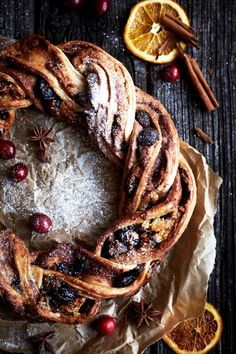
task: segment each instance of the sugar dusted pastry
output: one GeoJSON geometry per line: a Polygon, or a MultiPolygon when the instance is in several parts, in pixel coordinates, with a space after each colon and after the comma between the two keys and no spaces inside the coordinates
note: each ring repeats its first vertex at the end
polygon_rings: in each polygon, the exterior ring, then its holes
{"type": "Polygon", "coordinates": [[[123,168],[123,177],[119,210],[119,219],[100,235],[93,250],[89,250],[80,244],[59,243],[48,251],[31,252],[17,234],[17,230],[5,230],[0,233],[0,296],[10,304],[17,313],[26,318],[66,323],[82,323],[95,316],[99,309],[102,300],[135,294],[150,278],[155,265],[160,263],[184,232],[192,215],[196,202],[196,186],[194,177],[190,167],[179,151],[179,138],[172,119],[161,103],[134,86],[132,79],[122,64],[98,47],[90,43],[75,41],[66,43],[56,47],[39,35],[32,35],[2,50],[0,56],[4,62],[2,72],[21,95],[13,105],[12,91],[8,91],[4,98],[8,112],[14,112],[24,104],[34,104],[37,109],[74,124],[85,127],[106,157],[123,168]]]}

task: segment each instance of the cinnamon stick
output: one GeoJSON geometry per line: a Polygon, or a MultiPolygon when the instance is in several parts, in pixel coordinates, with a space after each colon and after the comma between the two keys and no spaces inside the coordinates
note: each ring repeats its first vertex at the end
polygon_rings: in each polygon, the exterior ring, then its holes
{"type": "Polygon", "coordinates": [[[189,58],[192,64],[192,66],[196,74],[204,89],[213,105],[214,108],[218,108],[219,106],[219,104],[216,98],[206,80],[198,64],[195,59],[189,56],[189,58]]]}
{"type": "Polygon", "coordinates": [[[194,129],[199,138],[203,141],[208,144],[213,144],[214,142],[201,128],[197,127],[194,129]]]}
{"type": "Polygon", "coordinates": [[[178,36],[180,38],[185,42],[191,44],[197,48],[199,49],[199,41],[194,30],[189,26],[188,26],[181,21],[177,18],[176,17],[169,14],[165,14],[160,17],[160,23],[165,27],[171,32],[178,36]]]}
{"type": "Polygon", "coordinates": [[[180,45],[178,45],[178,48],[183,59],[184,59],[186,66],[188,70],[189,76],[204,105],[207,111],[209,112],[214,110],[219,107],[219,104],[216,98],[206,80],[204,76],[195,59],[188,55],[189,54],[184,53],[180,45]]]}
{"type": "Polygon", "coordinates": [[[158,48],[156,59],[158,59],[158,58],[169,46],[169,45],[175,36],[176,35],[171,34],[163,43],[159,49],[158,48]]]}
{"type": "Polygon", "coordinates": [[[184,23],[175,16],[174,16],[170,14],[165,14],[168,18],[173,20],[178,24],[184,28],[188,31],[189,31],[196,35],[196,31],[190,26],[184,23]]]}

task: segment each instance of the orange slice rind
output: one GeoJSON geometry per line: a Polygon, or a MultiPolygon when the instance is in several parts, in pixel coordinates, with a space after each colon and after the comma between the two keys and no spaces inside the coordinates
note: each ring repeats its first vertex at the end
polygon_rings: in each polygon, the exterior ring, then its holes
{"type": "Polygon", "coordinates": [[[181,354],[203,354],[207,353],[217,344],[221,337],[223,326],[222,318],[215,308],[210,303],[206,303],[204,309],[203,314],[198,318],[194,319],[186,320],[177,325],[174,329],[163,337],[163,339],[168,346],[176,353],[181,354]]]}
{"type": "Polygon", "coordinates": [[[185,52],[187,45],[181,41],[163,27],[160,23],[160,17],[164,14],[170,14],[175,16],[187,25],[191,25],[185,12],[179,4],[171,0],[144,0],[132,7],[124,32],[124,40],[128,49],[135,55],[143,60],[159,64],[168,63],[172,61],[178,56],[179,52],[176,44],[179,43],[185,52]],[[163,44],[163,43],[168,40],[168,47],[158,55],[158,51],[163,44]]]}

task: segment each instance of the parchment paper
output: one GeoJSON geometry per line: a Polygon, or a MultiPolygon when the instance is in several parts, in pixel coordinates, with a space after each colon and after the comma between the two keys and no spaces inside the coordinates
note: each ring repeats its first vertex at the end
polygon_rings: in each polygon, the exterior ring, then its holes
{"type": "MultiPolygon", "coordinates": [[[[11,138],[17,146],[16,159],[0,162],[0,226],[13,228],[32,248],[48,247],[52,239],[60,242],[69,241],[77,237],[92,245],[96,240],[101,231],[115,220],[119,196],[119,189],[121,178],[121,171],[108,161],[92,145],[85,133],[77,128],[68,126],[30,108],[21,112],[18,116],[16,124],[11,134],[11,138]],[[50,148],[52,159],[51,164],[44,164],[38,161],[35,155],[36,144],[27,140],[34,122],[44,128],[53,127],[55,141],[50,148]],[[27,224],[29,215],[36,211],[44,212],[53,218],[53,232],[46,237],[32,235],[27,224]],[[7,177],[10,166],[19,161],[26,163],[30,171],[29,177],[24,183],[16,184],[9,181],[7,177]]],[[[213,269],[215,260],[215,240],[213,228],[213,219],[216,209],[216,200],[221,178],[214,174],[207,165],[204,157],[197,151],[185,143],[181,143],[181,151],[190,164],[196,178],[198,191],[196,208],[188,228],[173,249],[154,273],[148,285],[132,298],[122,298],[104,302],[101,313],[108,313],[117,318],[117,328],[110,336],[100,337],[89,325],[70,325],[39,323],[28,323],[17,319],[12,311],[0,303],[0,348],[12,352],[33,353],[31,345],[26,341],[28,337],[54,330],[55,334],[51,342],[57,353],[69,354],[82,353],[117,353],[128,354],[141,353],[151,344],[158,340],[178,323],[187,318],[199,316],[203,310],[209,277],[213,269]],[[134,299],[138,302],[142,296],[146,302],[152,302],[161,312],[160,317],[148,327],[144,326],[137,330],[133,324],[125,324],[124,317],[126,307],[134,299]]]]}

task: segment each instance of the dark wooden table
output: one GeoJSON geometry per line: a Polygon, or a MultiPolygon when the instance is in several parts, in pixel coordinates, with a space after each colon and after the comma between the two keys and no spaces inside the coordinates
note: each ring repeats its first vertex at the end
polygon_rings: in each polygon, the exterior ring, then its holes
{"type": "MultiPolygon", "coordinates": [[[[72,39],[79,39],[93,42],[105,49],[124,64],[132,75],[136,85],[140,87],[161,101],[173,116],[181,138],[195,147],[205,155],[209,164],[224,180],[220,192],[217,214],[215,220],[215,232],[217,240],[217,257],[214,271],[209,284],[208,300],[214,304],[221,312],[224,323],[223,339],[211,353],[231,354],[236,352],[236,330],[234,326],[236,306],[236,271],[235,212],[236,206],[234,194],[236,187],[236,131],[235,127],[236,103],[235,69],[236,43],[235,39],[236,27],[236,9],[234,5],[235,0],[181,0],[180,2],[189,15],[193,25],[198,31],[201,43],[201,50],[192,53],[199,63],[218,98],[221,105],[220,109],[209,114],[203,111],[185,79],[181,80],[173,85],[164,83],[159,79],[160,66],[144,62],[133,56],[125,49],[121,34],[130,9],[138,0],[111,0],[112,5],[108,14],[102,18],[79,11],[71,11],[66,8],[63,0],[0,0],[0,34],[18,39],[30,33],[40,33],[55,44],[72,39]],[[216,143],[211,146],[205,144],[194,134],[193,130],[197,125],[208,133],[216,143]]],[[[161,341],[147,349],[146,353],[169,353],[173,352],[161,341]]]]}

